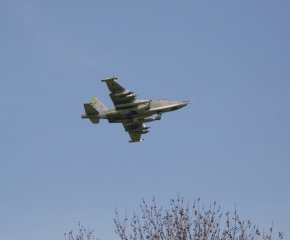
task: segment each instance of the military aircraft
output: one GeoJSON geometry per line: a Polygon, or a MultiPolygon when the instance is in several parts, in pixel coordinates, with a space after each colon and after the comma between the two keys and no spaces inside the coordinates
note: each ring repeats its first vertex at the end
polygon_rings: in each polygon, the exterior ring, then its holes
{"type": "Polygon", "coordinates": [[[188,101],[180,102],[176,101],[160,100],[137,100],[132,91],[127,90],[120,85],[116,82],[117,78],[113,77],[113,78],[104,79],[100,82],[105,82],[108,87],[110,92],[110,96],[114,104],[115,108],[109,109],[100,101],[96,98],[92,98],[90,103],[84,103],[84,108],[86,113],[81,115],[81,118],[89,118],[92,123],[97,124],[99,123],[100,119],[108,119],[109,123],[122,123],[124,127],[126,132],[128,132],[131,138],[130,143],[135,142],[141,142],[145,139],[141,139],[141,134],[145,134],[149,132],[149,126],[143,125],[143,123],[151,122],[156,120],[160,120],[162,113],[177,110],[187,105],[188,101]],[[155,114],[157,114],[157,116],[153,118],[147,118],[155,114]]]}

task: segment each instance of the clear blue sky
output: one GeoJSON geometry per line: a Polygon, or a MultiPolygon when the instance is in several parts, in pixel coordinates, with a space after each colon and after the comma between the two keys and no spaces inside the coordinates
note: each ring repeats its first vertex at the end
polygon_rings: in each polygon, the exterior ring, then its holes
{"type": "Polygon", "coordinates": [[[284,231],[285,239],[290,239],[290,190],[290,126],[290,5],[289,1],[255,1],[249,0],[229,1],[166,1],[162,0],[130,1],[73,1],[3,0],[0,4],[0,59],[1,63],[0,80],[1,137],[0,200],[0,214],[1,240],[63,239],[63,233],[76,228],[78,221],[95,230],[95,235],[104,240],[119,239],[114,231],[114,208],[117,207],[122,217],[127,207],[129,215],[138,210],[142,197],[149,202],[154,195],[160,205],[168,205],[170,198],[176,197],[178,192],[192,203],[194,199],[200,197],[207,206],[215,200],[222,208],[222,212],[233,212],[235,203],[242,219],[250,219],[264,228],[269,228],[273,220],[275,231],[284,231]],[[113,107],[107,87],[99,80],[116,75],[120,84],[138,94],[138,99],[157,99],[184,100],[193,99],[195,103],[175,112],[164,114],[161,121],[150,123],[151,128],[143,143],[128,144],[129,136],[120,125],[102,121],[97,126],[79,116],[84,113],[83,104],[96,96],[109,107],[113,107]]]}

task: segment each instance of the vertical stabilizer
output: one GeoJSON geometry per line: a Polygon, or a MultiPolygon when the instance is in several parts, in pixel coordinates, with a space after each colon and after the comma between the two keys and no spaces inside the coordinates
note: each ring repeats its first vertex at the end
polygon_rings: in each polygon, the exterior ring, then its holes
{"type": "Polygon", "coordinates": [[[90,100],[91,104],[98,112],[102,114],[103,113],[107,111],[108,109],[100,100],[95,97],[90,100]]]}

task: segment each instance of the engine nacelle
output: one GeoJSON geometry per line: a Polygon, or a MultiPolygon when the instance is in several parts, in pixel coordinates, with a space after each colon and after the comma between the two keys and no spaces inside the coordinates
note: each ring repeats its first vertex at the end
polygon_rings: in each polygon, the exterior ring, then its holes
{"type": "Polygon", "coordinates": [[[107,111],[105,114],[107,118],[114,117],[119,117],[121,114],[121,112],[116,110],[111,110],[113,111],[107,111]]]}

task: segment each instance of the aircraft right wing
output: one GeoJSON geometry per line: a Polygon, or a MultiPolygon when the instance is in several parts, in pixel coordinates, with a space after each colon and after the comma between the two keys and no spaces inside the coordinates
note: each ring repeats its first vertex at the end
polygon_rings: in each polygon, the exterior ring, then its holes
{"type": "Polygon", "coordinates": [[[104,79],[100,80],[103,82],[107,82],[106,83],[108,87],[110,92],[122,92],[126,90],[120,85],[116,82],[117,80],[117,78],[113,77],[111,78],[104,79]]]}
{"type": "Polygon", "coordinates": [[[136,100],[136,95],[133,95],[133,92],[127,90],[117,83],[117,78],[113,77],[114,78],[102,79],[101,81],[106,83],[110,92],[110,96],[114,104],[115,105],[132,102],[136,100]]]}

